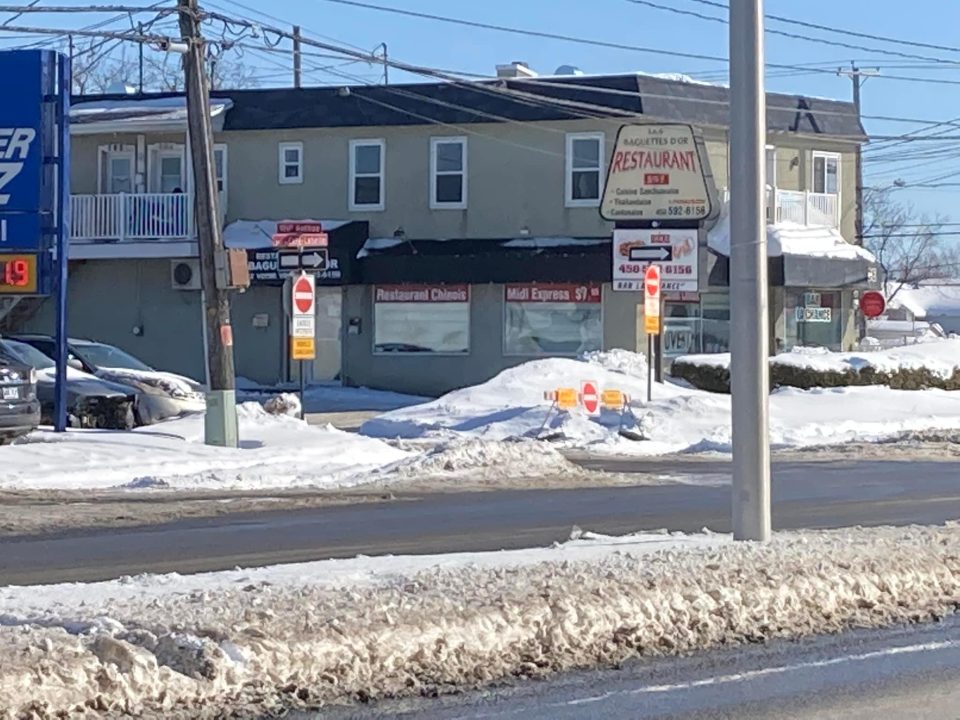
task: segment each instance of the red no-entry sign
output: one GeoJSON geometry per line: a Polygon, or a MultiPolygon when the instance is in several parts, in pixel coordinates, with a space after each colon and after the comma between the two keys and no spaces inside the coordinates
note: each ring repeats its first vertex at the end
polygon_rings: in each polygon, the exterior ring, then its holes
{"type": "Polygon", "coordinates": [[[294,281],[292,295],[293,293],[293,303],[297,313],[310,315],[314,314],[314,305],[315,301],[314,288],[314,284],[307,275],[302,275],[294,281]]]}
{"type": "Polygon", "coordinates": [[[597,383],[593,381],[583,381],[581,388],[581,402],[587,413],[594,414],[598,412],[600,403],[600,396],[597,383]]]}

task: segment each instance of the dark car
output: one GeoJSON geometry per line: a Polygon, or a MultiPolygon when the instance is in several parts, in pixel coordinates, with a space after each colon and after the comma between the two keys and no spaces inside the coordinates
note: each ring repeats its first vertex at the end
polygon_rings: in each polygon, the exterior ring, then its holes
{"type": "Polygon", "coordinates": [[[5,444],[35,429],[41,423],[41,409],[36,393],[36,372],[30,365],[0,349],[0,444],[5,444]]]}
{"type": "MultiPolygon", "coordinates": [[[[71,427],[113,429],[129,429],[135,426],[133,407],[136,392],[130,387],[105,381],[73,368],[68,368],[67,389],[68,422],[71,427]]],[[[30,345],[7,338],[0,338],[0,352],[18,359],[35,369],[37,378],[36,391],[40,404],[42,423],[51,424],[53,419],[55,391],[55,363],[51,358],[30,345]]]]}

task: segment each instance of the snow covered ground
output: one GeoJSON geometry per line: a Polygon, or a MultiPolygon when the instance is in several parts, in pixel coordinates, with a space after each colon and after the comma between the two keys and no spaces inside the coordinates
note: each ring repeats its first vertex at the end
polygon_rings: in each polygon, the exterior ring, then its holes
{"type": "MultiPolygon", "coordinates": [[[[924,368],[941,377],[948,378],[960,369],[960,339],[932,338],[925,342],[880,350],[856,352],[832,352],[824,348],[798,347],[789,352],[781,353],[771,358],[770,363],[810,369],[818,371],[832,371],[836,372],[857,371],[867,368],[890,373],[900,370],[914,370],[924,368]]],[[[683,356],[677,360],[687,363],[729,368],[730,353],[719,354],[683,356]]]]}
{"type": "MultiPolygon", "coordinates": [[[[621,350],[594,354],[583,360],[556,358],[536,360],[505,371],[484,384],[457,390],[430,402],[385,413],[362,424],[361,433],[371,437],[446,440],[457,436],[490,440],[549,436],[561,447],[583,449],[593,452],[648,455],[704,451],[730,452],[730,397],[668,383],[655,385],[652,403],[646,403],[646,366],[641,356],[621,350]],[[565,387],[579,388],[586,379],[598,383],[600,388],[615,388],[630,394],[632,413],[625,417],[611,411],[592,418],[579,411],[548,414],[549,404],[543,398],[544,391],[565,387]],[[628,439],[619,432],[622,427],[645,440],[628,439]]],[[[885,439],[908,430],[954,430],[960,428],[960,393],[937,390],[900,391],[882,387],[855,387],[847,388],[801,390],[785,388],[771,394],[771,443],[778,449],[885,439]]],[[[960,340],[881,352],[843,354],[843,359],[817,352],[796,355],[804,362],[836,364],[862,362],[907,364],[921,361],[944,372],[960,359],[960,340]]],[[[730,362],[722,356],[700,356],[704,362],[730,362]]]]}
{"type": "Polygon", "coordinates": [[[440,692],[482,685],[515,676],[538,676],[567,669],[617,663],[637,654],[678,654],[715,646],[937,618],[953,612],[960,601],[960,525],[942,527],[878,528],[778,534],[770,544],[731,543],[726,536],[647,534],[613,538],[575,531],[571,542],[549,548],[495,553],[407,557],[360,558],[190,576],[138,576],[96,584],[0,588],[0,718],[40,718],[148,714],[166,717],[260,716],[286,708],[440,692]]]}
{"type": "MultiPolygon", "coordinates": [[[[319,413],[365,411],[387,411],[424,402],[431,398],[360,387],[345,387],[337,383],[321,383],[311,385],[306,389],[304,402],[306,413],[319,413]]],[[[252,401],[280,392],[295,392],[296,388],[292,385],[270,387],[259,384],[246,378],[237,378],[238,394],[242,399],[252,401]]]]}
{"type": "Polygon", "coordinates": [[[405,459],[410,454],[376,440],[326,427],[312,427],[290,416],[268,414],[256,403],[245,403],[238,408],[241,445],[240,449],[211,447],[203,444],[203,416],[198,414],[127,432],[99,431],[74,431],[61,435],[43,431],[33,433],[15,445],[0,448],[0,488],[94,489],[116,487],[190,489],[258,489],[306,486],[321,487],[351,486],[361,482],[365,472],[405,459]]]}

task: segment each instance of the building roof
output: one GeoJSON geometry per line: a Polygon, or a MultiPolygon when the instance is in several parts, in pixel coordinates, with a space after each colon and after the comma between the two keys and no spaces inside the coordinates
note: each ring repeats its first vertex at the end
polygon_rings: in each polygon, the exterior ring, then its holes
{"type": "MultiPolygon", "coordinates": [[[[229,90],[213,92],[213,97],[231,101],[233,106],[227,113],[223,130],[235,131],[327,127],[403,126],[442,123],[457,125],[503,121],[538,121],[582,119],[586,117],[626,119],[647,116],[652,119],[721,127],[729,125],[729,89],[723,86],[689,82],[681,78],[667,78],[631,73],[609,75],[552,77],[393,85],[229,90]]],[[[768,131],[820,135],[858,141],[867,139],[853,104],[849,102],[774,93],[768,93],[768,131]]],[[[75,103],[96,100],[131,100],[130,96],[104,95],[75,98],[75,103]]],[[[147,98],[178,97],[175,93],[143,95],[147,98]]]]}
{"type": "Polygon", "coordinates": [[[896,293],[889,302],[890,308],[905,308],[916,318],[960,317],[960,280],[927,280],[914,287],[906,285],[897,290],[895,284],[889,284],[887,288],[888,294],[896,293]]]}
{"type": "MultiPolygon", "coordinates": [[[[159,132],[186,129],[187,116],[185,98],[181,96],[137,96],[124,95],[118,96],[78,97],[72,102],[70,110],[71,134],[89,134],[109,132],[159,132]]],[[[222,129],[224,114],[233,105],[228,98],[215,98],[210,100],[210,112],[215,131],[222,129]]]]}

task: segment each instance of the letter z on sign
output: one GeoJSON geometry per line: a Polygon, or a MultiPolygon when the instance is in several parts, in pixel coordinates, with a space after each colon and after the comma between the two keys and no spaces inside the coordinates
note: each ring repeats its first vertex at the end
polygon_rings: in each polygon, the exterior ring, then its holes
{"type": "Polygon", "coordinates": [[[36,136],[36,131],[32,128],[0,128],[0,206],[5,205],[10,202],[10,194],[4,192],[5,187],[18,176],[22,170],[30,149],[30,147],[36,136]]]}

